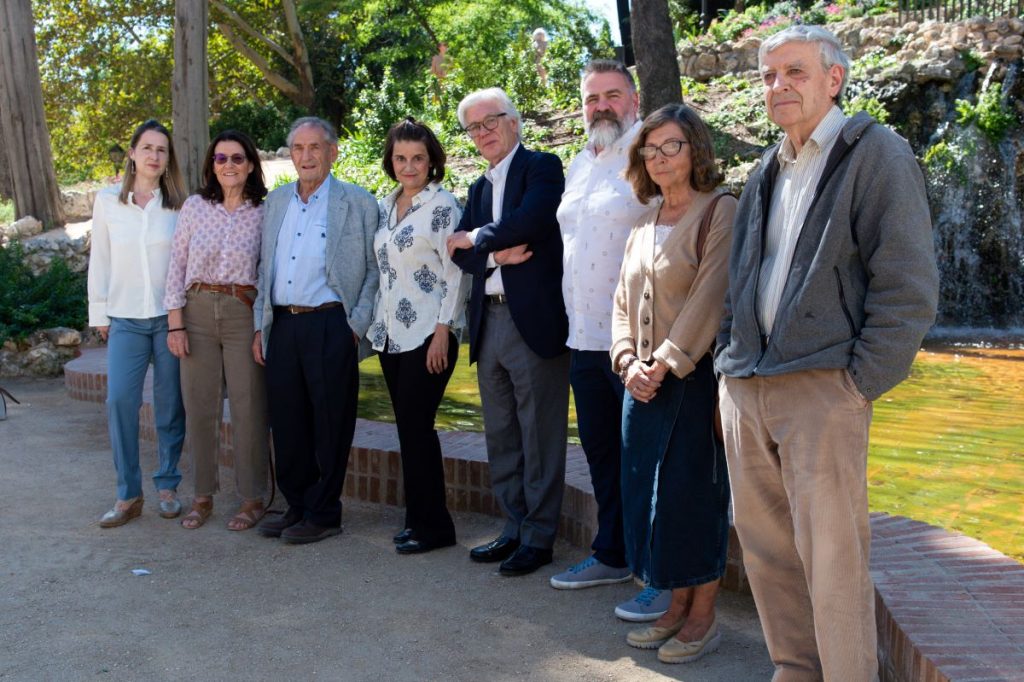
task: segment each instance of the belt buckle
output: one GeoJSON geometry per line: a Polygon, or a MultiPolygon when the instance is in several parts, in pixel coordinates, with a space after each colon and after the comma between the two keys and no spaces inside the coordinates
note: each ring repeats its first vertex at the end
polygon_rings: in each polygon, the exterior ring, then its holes
{"type": "Polygon", "coordinates": [[[295,315],[300,313],[301,311],[297,309],[300,307],[292,304],[288,304],[287,308],[290,314],[295,315]]]}

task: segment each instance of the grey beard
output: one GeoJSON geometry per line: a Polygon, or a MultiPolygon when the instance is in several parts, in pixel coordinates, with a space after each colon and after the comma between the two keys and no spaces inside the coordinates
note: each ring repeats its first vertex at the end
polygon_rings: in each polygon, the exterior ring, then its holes
{"type": "Polygon", "coordinates": [[[595,146],[603,148],[610,146],[622,136],[624,132],[623,122],[606,119],[602,119],[592,122],[588,127],[588,136],[589,142],[595,146]]]}

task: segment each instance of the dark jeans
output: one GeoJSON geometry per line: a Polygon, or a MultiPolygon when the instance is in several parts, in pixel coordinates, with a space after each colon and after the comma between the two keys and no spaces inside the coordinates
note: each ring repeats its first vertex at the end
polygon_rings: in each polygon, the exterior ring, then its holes
{"type": "Polygon", "coordinates": [[[624,509],[624,525],[627,554],[633,574],[657,590],[703,585],[719,578],[725,569],[728,532],[729,481],[723,445],[715,439],[713,418],[717,385],[709,353],[701,359],[692,373],[681,380],[668,372],[654,399],[647,403],[636,401],[627,394],[623,405],[622,486],[624,509]]]}
{"type": "Polygon", "coordinates": [[[275,454],[277,482],[290,507],[315,525],[337,527],[341,524],[341,494],[354,433],[358,392],[357,349],[343,307],[338,307],[292,315],[283,308],[276,308],[266,356],[266,378],[270,421],[275,454]]]}
{"type": "Polygon", "coordinates": [[[400,445],[406,506],[405,527],[412,529],[415,538],[428,543],[455,542],[454,524],[446,507],[446,491],[441,449],[435,426],[436,413],[458,358],[458,342],[455,336],[449,333],[448,368],[440,374],[428,373],[426,366],[426,354],[434,335],[429,336],[419,348],[399,353],[380,353],[379,358],[394,410],[400,445]]]}
{"type": "Polygon", "coordinates": [[[596,559],[607,566],[622,568],[627,566],[623,536],[622,501],[620,486],[621,413],[624,388],[619,377],[612,370],[608,351],[582,351],[573,349],[571,353],[570,380],[575,401],[580,439],[588,462],[593,489],[598,508],[598,530],[591,546],[596,559]]]}

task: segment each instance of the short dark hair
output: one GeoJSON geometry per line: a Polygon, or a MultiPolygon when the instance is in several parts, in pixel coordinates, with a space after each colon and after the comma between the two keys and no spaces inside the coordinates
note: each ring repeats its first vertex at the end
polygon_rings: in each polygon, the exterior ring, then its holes
{"type": "Polygon", "coordinates": [[[581,88],[584,81],[591,75],[597,73],[617,73],[623,77],[634,93],[636,89],[635,79],[632,74],[622,62],[610,59],[594,59],[587,63],[583,70],[581,77],[581,88]]]}
{"type": "Polygon", "coordinates": [[[638,150],[646,144],[646,139],[650,133],[668,123],[675,123],[681,128],[690,146],[691,162],[690,186],[701,193],[711,191],[723,182],[724,176],[717,166],[710,129],[695,111],[683,104],[669,104],[660,108],[645,118],[641,128],[629,150],[629,158],[625,176],[632,185],[634,192],[641,203],[646,204],[654,197],[661,195],[661,190],[651,178],[646,169],[645,163],[638,150]]]}
{"type": "Polygon", "coordinates": [[[203,186],[198,193],[205,199],[214,203],[223,203],[224,199],[223,190],[214,172],[214,155],[216,146],[221,142],[230,141],[238,143],[243,149],[247,160],[253,164],[253,169],[246,179],[243,189],[243,198],[249,200],[253,206],[259,206],[268,192],[266,186],[259,156],[256,146],[247,134],[235,130],[225,130],[217,135],[210,143],[206,152],[202,172],[203,186]]]}
{"type": "Polygon", "coordinates": [[[445,178],[446,154],[438,139],[429,127],[410,116],[395,124],[388,130],[382,163],[383,170],[392,180],[397,181],[392,158],[394,147],[397,142],[419,142],[423,143],[427,151],[429,161],[428,182],[439,182],[445,178]]]}

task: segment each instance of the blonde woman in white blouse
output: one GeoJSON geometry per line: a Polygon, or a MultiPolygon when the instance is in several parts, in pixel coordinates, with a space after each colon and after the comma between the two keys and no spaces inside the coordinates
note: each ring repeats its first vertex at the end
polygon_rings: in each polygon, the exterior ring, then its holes
{"type": "Polygon", "coordinates": [[[445,503],[445,485],[441,449],[434,425],[437,410],[458,357],[457,331],[464,323],[467,280],[448,255],[445,242],[459,222],[462,212],[455,198],[438,183],[444,178],[446,156],[433,131],[410,117],[391,127],[387,139],[382,167],[400,186],[381,202],[381,223],[373,241],[381,276],[369,338],[378,353],[395,414],[400,443],[406,504],[405,528],[393,538],[399,554],[415,554],[455,544],[455,528],[445,503]]]}
{"type": "Polygon", "coordinates": [[[152,478],[159,495],[160,516],[174,519],[181,511],[176,492],[181,477],[178,467],[185,431],[185,418],[180,391],[179,363],[167,348],[168,323],[163,301],[171,244],[179,210],[186,195],[168,129],[152,119],[139,126],[132,136],[122,186],[99,191],[94,206],[88,281],[89,322],[108,343],[108,383],[106,403],[117,483],[117,499],[113,508],[102,516],[98,525],[104,528],[120,526],[141,514],[143,503],[142,477],[139,462],[139,417],[144,381],[151,358],[154,366],[153,382],[154,418],[158,440],[159,468],[152,478]]]}

